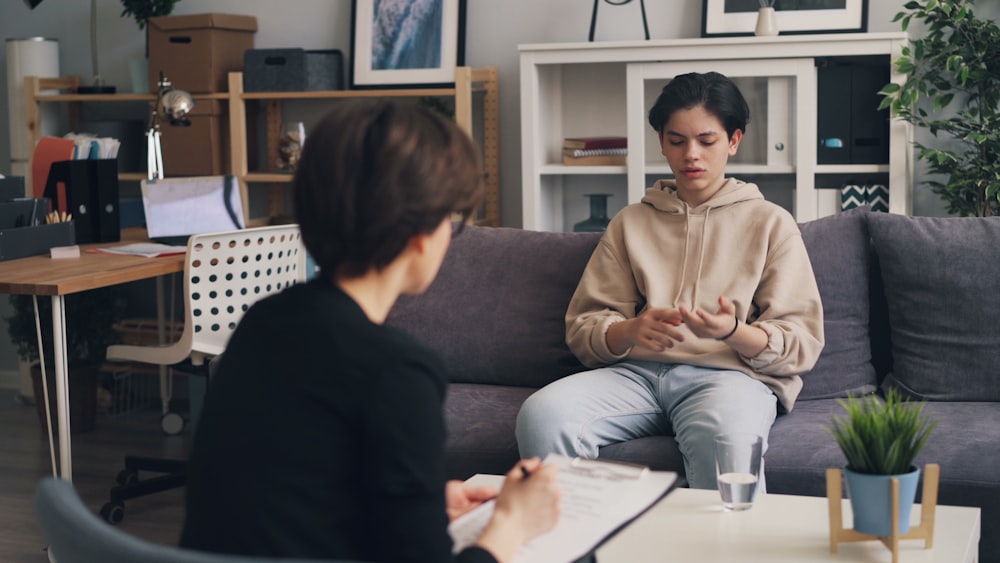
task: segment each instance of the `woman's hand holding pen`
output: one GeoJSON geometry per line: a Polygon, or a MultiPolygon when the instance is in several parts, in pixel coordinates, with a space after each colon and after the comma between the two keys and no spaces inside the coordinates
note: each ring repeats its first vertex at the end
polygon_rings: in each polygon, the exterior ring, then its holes
{"type": "Polygon", "coordinates": [[[554,528],[560,516],[562,490],[556,480],[558,468],[551,465],[543,465],[540,458],[536,457],[520,461],[507,473],[505,481],[497,499],[493,517],[477,543],[489,551],[500,561],[510,561],[525,542],[554,528]]]}

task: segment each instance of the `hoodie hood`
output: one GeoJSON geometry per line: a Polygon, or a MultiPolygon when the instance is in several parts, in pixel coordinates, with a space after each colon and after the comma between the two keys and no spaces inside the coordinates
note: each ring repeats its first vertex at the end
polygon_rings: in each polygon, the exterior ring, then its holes
{"type": "Polygon", "coordinates": [[[711,209],[719,208],[743,201],[765,198],[756,184],[744,182],[730,177],[720,190],[707,201],[695,207],[690,207],[677,196],[677,187],[674,180],[658,180],[652,187],[648,188],[641,202],[650,205],[660,211],[674,214],[678,214],[687,212],[695,214],[705,214],[711,209]]]}

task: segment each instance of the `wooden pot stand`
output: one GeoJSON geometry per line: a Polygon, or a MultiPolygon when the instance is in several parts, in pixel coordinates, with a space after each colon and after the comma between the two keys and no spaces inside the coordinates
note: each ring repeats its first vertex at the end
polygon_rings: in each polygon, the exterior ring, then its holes
{"type": "Polygon", "coordinates": [[[899,555],[899,540],[924,539],[926,549],[931,549],[933,545],[935,513],[937,503],[940,468],[938,464],[927,464],[924,469],[924,476],[920,524],[912,527],[906,534],[899,534],[899,510],[898,506],[899,490],[899,481],[895,478],[891,478],[892,534],[888,536],[876,536],[860,533],[852,528],[843,528],[842,503],[842,473],[840,469],[833,468],[827,469],[826,476],[830,526],[830,550],[832,554],[838,553],[838,543],[880,540],[892,553],[892,563],[898,563],[899,555]]]}

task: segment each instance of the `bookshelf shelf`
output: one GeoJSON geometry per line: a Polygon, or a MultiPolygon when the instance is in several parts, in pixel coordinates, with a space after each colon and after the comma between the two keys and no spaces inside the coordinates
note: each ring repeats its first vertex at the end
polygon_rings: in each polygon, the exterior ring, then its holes
{"type": "Polygon", "coordinates": [[[759,182],[766,196],[789,209],[800,222],[839,212],[839,191],[835,182],[884,180],[890,188],[890,211],[908,214],[912,209],[912,164],[909,125],[898,121],[887,122],[889,159],[875,164],[820,164],[817,149],[819,102],[817,65],[830,60],[859,62],[885,69],[894,83],[903,80],[890,66],[907,40],[904,32],[760,37],[734,37],[666,40],[520,45],[522,176],[522,226],[530,230],[566,231],[587,214],[586,194],[602,190],[614,194],[609,203],[609,213],[641,200],[646,188],[656,179],[672,176],[660,152],[657,138],[646,122],[646,115],[663,85],[678,73],[717,71],[735,79],[751,106],[751,121],[737,156],[730,160],[727,174],[759,182]],[[630,154],[626,166],[565,166],[560,164],[562,144],[566,137],[626,135],[630,154]]]}

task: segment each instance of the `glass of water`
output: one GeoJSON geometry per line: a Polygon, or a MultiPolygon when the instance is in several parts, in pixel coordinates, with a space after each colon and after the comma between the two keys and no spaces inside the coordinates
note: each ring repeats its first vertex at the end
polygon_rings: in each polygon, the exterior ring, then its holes
{"type": "Polygon", "coordinates": [[[724,509],[732,511],[749,510],[756,495],[757,485],[760,475],[763,439],[760,435],[749,433],[734,433],[716,436],[715,441],[716,465],[718,486],[724,509]]]}

